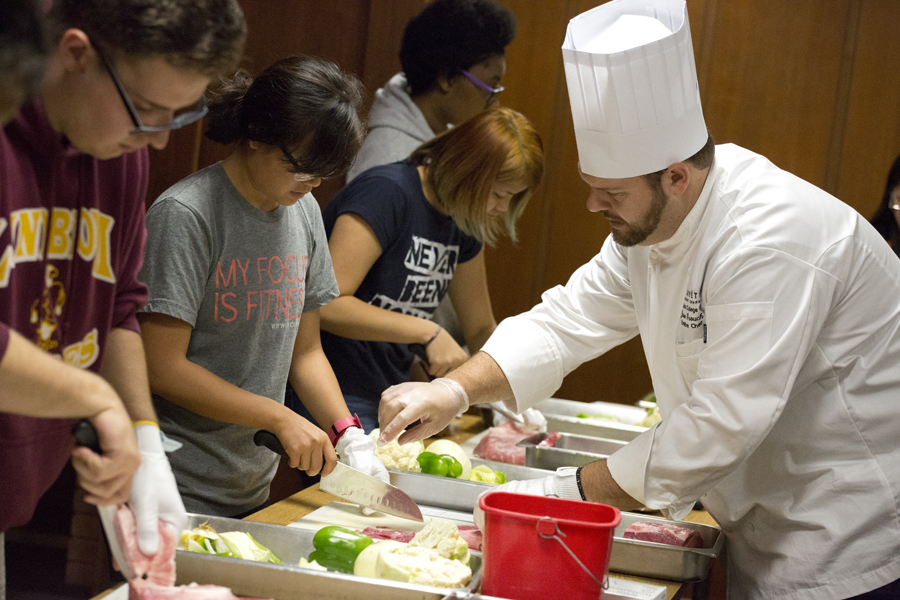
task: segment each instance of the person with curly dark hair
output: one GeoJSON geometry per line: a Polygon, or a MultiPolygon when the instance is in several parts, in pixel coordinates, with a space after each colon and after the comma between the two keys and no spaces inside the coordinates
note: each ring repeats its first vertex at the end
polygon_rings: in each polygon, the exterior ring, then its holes
{"type": "MultiPolygon", "coordinates": [[[[166,521],[177,534],[186,523],[186,514],[163,448],[147,382],[146,363],[136,315],[148,292],[136,276],[143,260],[145,200],[149,175],[149,147],[165,148],[170,131],[201,118],[206,110],[202,94],[212,79],[231,70],[242,55],[247,26],[237,0],[55,0],[45,20],[50,47],[43,79],[35,95],[0,132],[0,307],[0,491],[0,546],[6,530],[29,522],[39,500],[59,476],[70,457],[88,503],[107,506],[127,501],[136,516],[139,549],[150,556],[159,548],[159,519],[166,521]],[[97,430],[102,454],[73,446],[71,427],[77,418],[88,418],[97,430]]],[[[0,598],[4,581],[0,565],[0,598]]]]}
{"type": "Polygon", "coordinates": [[[363,94],[360,82],[330,62],[297,55],[275,62],[254,79],[240,71],[211,102],[206,137],[235,148],[226,159],[193,174],[165,191],[149,209],[147,255],[140,277],[149,287],[149,300],[139,316],[147,355],[150,384],[163,432],[184,444],[170,459],[188,511],[236,518],[259,508],[266,500],[280,457],[253,442],[257,429],[275,433],[289,455],[291,466],[312,475],[333,470],[337,452],[348,465],[388,481],[387,471],[374,454],[375,446],[350,414],[319,340],[319,310],[339,295],[319,207],[311,192],[324,178],[344,173],[362,142],[364,128],[357,111],[363,94]],[[284,406],[285,381],[290,381],[319,427],[284,406]]]}
{"type": "MultiPolygon", "coordinates": [[[[403,71],[393,76],[376,94],[369,116],[369,133],[347,176],[348,183],[365,170],[407,158],[419,145],[497,103],[497,94],[504,90],[500,83],[506,71],[505,49],[515,37],[516,21],[512,12],[494,0],[433,0],[406,25],[401,45],[400,58],[403,71]]],[[[456,312],[448,296],[432,316],[460,345],[465,346],[465,336],[456,312]]],[[[424,377],[423,372],[415,370],[413,378],[424,377]]]]}
{"type": "Polygon", "coordinates": [[[869,221],[889,244],[895,253],[900,257],[900,155],[895,160],[889,171],[881,203],[878,209],[869,221]]]}
{"type": "Polygon", "coordinates": [[[505,49],[515,37],[516,21],[511,11],[493,0],[433,0],[406,25],[401,45],[400,58],[403,71],[392,77],[383,88],[378,89],[370,112],[368,136],[347,176],[348,182],[368,168],[404,159],[421,144],[495,103],[497,94],[503,90],[500,83],[506,71],[505,49]]]}

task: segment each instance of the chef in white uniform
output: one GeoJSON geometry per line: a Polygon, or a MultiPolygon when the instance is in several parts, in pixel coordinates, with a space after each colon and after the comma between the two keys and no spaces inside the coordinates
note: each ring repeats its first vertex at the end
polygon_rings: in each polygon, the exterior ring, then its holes
{"type": "Polygon", "coordinates": [[[699,498],[726,533],[728,594],[730,599],[900,599],[900,262],[867,221],[836,198],[773,165],[763,157],[731,144],[713,147],[702,117],[685,4],[682,0],[615,0],[572,19],[563,49],[582,177],[591,188],[586,207],[607,217],[612,233],[597,256],[574,273],[567,284],[548,290],[534,310],[503,321],[479,354],[446,377],[431,383],[408,383],[385,390],[380,408],[383,441],[392,439],[417,418],[423,423],[400,435],[401,442],[430,436],[471,403],[501,400],[518,413],[554,393],[573,368],[640,334],[663,421],[605,460],[578,469],[566,468],[542,480],[508,483],[499,490],[608,503],[627,510],[643,504],[681,520],[699,498]]]}

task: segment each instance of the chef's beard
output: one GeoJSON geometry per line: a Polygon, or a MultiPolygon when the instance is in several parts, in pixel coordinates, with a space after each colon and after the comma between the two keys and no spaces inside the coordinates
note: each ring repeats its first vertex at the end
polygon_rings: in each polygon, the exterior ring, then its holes
{"type": "MultiPolygon", "coordinates": [[[[617,244],[627,247],[638,245],[647,239],[657,228],[660,222],[663,211],[667,204],[667,198],[661,186],[656,186],[651,184],[652,196],[651,204],[645,217],[641,223],[633,225],[629,224],[623,229],[617,230],[613,229],[611,233],[614,240],[617,244]]],[[[604,212],[604,216],[609,216],[604,212]]]]}

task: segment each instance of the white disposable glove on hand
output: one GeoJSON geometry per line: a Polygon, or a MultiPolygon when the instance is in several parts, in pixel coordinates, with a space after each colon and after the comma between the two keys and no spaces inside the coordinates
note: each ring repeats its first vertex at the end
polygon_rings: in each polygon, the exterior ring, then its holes
{"type": "Polygon", "coordinates": [[[187,527],[187,515],[170,466],[162,446],[159,428],[152,424],[142,423],[134,427],[142,462],[134,477],[129,505],[136,517],[138,544],[141,552],[149,556],[155,555],[159,547],[159,520],[166,522],[172,529],[176,537],[187,527]]]}
{"type": "MultiPolygon", "coordinates": [[[[577,467],[559,467],[555,474],[542,478],[536,479],[511,481],[493,488],[480,495],[499,491],[511,493],[560,498],[572,500],[583,500],[576,479],[577,467]]],[[[475,523],[482,532],[484,528],[484,513],[477,501],[473,513],[475,523]]]]}
{"type": "Polygon", "coordinates": [[[428,438],[441,431],[456,416],[463,413],[469,406],[468,395],[458,382],[445,378],[438,378],[429,383],[409,382],[393,386],[383,392],[379,408],[379,421],[381,432],[378,442],[381,445],[389,442],[402,432],[397,443],[404,444],[428,438]],[[417,420],[421,420],[420,424],[405,432],[406,427],[417,420]]]}
{"type": "MultiPolygon", "coordinates": [[[[524,423],[516,423],[516,425],[523,428],[546,433],[548,424],[546,419],[540,411],[534,408],[528,408],[519,415],[522,419],[524,423]]],[[[497,410],[493,410],[493,425],[497,426],[509,421],[506,417],[497,410]]],[[[491,403],[492,407],[498,406],[502,409],[508,410],[502,401],[491,403]]]]}
{"type": "MultiPolygon", "coordinates": [[[[389,473],[381,460],[374,455],[376,447],[375,441],[364,433],[362,429],[352,426],[344,431],[335,448],[342,462],[362,472],[377,478],[385,482],[390,483],[389,473]]],[[[370,515],[377,511],[361,506],[363,514],[370,515]]]]}

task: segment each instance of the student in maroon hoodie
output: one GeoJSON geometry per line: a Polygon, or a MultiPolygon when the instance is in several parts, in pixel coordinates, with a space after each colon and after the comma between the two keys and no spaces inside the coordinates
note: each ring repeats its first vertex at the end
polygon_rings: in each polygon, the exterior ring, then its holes
{"type": "Polygon", "coordinates": [[[135,313],[146,301],[147,288],[137,280],[145,242],[144,207],[148,178],[148,145],[161,149],[166,145],[170,130],[199,119],[206,111],[202,95],[210,80],[230,70],[241,56],[246,25],[236,0],[56,0],[48,16],[51,50],[42,89],[0,133],[0,488],[0,533],[30,520],[39,497],[50,487],[71,455],[88,502],[101,505],[128,500],[138,519],[140,547],[149,555],[157,552],[157,517],[167,520],[179,531],[185,520],[184,509],[160,441],[148,385],[143,349],[135,313]],[[73,451],[72,418],[89,417],[99,432],[102,457],[83,447],[73,451]]]}

